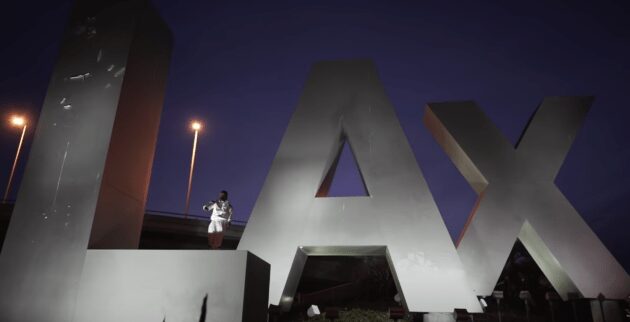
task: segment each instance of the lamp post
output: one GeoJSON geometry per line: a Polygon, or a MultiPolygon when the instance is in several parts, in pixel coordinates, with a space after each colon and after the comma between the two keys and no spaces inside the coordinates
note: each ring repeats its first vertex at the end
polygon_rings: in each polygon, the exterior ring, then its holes
{"type": "Polygon", "coordinates": [[[3,203],[6,203],[10,190],[14,174],[19,158],[20,153],[27,127],[27,124],[25,118],[21,116],[13,116],[11,119],[11,125],[18,127],[22,126],[22,131],[20,139],[14,160],[8,181],[3,198],[3,203]]]}
{"type": "Polygon", "coordinates": [[[199,131],[202,127],[201,123],[197,121],[193,121],[191,124],[191,128],[194,132],[194,136],[192,152],[190,170],[189,175],[187,192],[186,197],[185,209],[184,214],[185,218],[187,218],[189,210],[190,198],[191,188],[194,169],[196,152],[198,136],[199,131]]]}

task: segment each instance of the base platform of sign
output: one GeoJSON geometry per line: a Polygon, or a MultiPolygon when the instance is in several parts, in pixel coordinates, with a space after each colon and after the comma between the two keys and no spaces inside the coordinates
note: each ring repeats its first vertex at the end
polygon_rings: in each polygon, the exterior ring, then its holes
{"type": "Polygon", "coordinates": [[[267,320],[270,265],[248,251],[194,250],[88,250],[80,283],[74,321],[133,321],[137,322],[150,321],[199,321],[216,322],[247,321],[257,322],[267,320]]]}

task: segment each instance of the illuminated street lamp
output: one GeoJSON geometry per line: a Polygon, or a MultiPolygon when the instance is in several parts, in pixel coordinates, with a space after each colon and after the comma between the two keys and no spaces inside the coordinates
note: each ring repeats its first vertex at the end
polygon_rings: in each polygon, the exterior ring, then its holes
{"type": "Polygon", "coordinates": [[[27,127],[27,124],[25,118],[21,116],[12,116],[10,121],[12,125],[18,127],[22,127],[22,132],[18,146],[13,164],[5,191],[3,199],[3,203],[6,203],[11,187],[12,181],[14,174],[19,158],[23,141],[27,127]]]}
{"type": "Polygon", "coordinates": [[[194,168],[198,136],[199,131],[202,127],[201,123],[197,121],[193,121],[191,124],[191,128],[194,132],[194,136],[192,152],[190,170],[189,175],[187,192],[186,197],[185,211],[184,212],[185,218],[188,216],[190,200],[190,197],[194,168]]]}

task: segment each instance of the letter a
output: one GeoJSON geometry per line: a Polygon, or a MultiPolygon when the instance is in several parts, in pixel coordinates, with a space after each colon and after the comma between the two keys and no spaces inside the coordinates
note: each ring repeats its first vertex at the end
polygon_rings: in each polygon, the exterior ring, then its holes
{"type": "Polygon", "coordinates": [[[239,249],[248,249],[271,264],[270,301],[287,309],[291,305],[307,256],[386,255],[399,291],[408,310],[414,312],[452,312],[454,308],[464,308],[471,312],[480,312],[480,306],[466,279],[466,274],[399,122],[379,80],[375,67],[368,61],[350,61],[346,62],[321,62],[313,67],[296,110],[291,119],[239,245],[239,249]],[[331,178],[329,169],[334,168],[344,140],[350,145],[369,196],[355,197],[325,197],[331,178]]]}

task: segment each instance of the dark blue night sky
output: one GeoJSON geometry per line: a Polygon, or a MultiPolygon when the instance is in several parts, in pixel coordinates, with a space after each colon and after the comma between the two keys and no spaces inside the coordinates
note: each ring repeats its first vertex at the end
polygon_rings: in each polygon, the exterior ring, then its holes
{"type": "MultiPolygon", "coordinates": [[[[224,189],[230,191],[237,219],[246,220],[255,202],[312,63],[319,60],[362,58],[374,59],[386,89],[452,236],[456,239],[477,197],[421,123],[426,102],[470,99],[476,101],[511,141],[515,143],[532,113],[545,96],[566,95],[596,95],[596,100],[556,181],[559,187],[628,271],[630,268],[630,173],[629,121],[630,61],[630,3],[606,4],[600,1],[587,4],[548,1],[536,3],[419,1],[252,1],[159,1],[154,2],[174,33],[175,43],[148,201],[148,209],[183,212],[192,136],[187,123],[195,117],[207,122],[201,135],[191,203],[193,211],[201,215],[200,205],[224,189]]],[[[26,111],[36,119],[73,1],[43,1],[38,5],[25,1],[3,9],[0,15],[0,107],[3,117],[10,111],[26,111]]],[[[0,182],[4,188],[20,133],[4,124],[0,130],[0,182]]],[[[356,192],[358,176],[344,165],[353,163],[344,158],[334,189],[339,195],[356,192]]]]}

